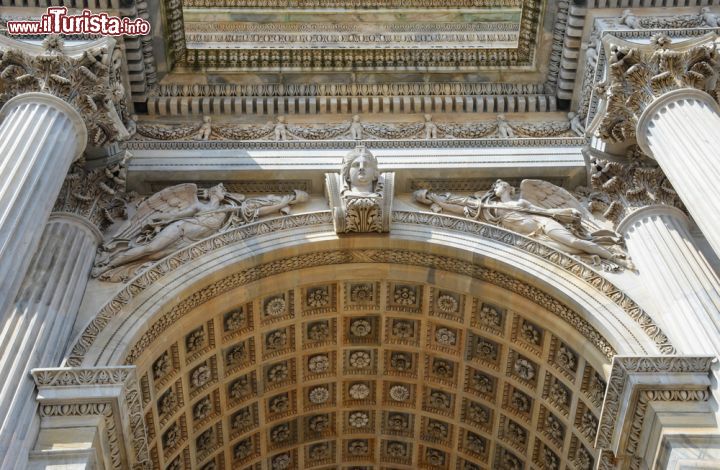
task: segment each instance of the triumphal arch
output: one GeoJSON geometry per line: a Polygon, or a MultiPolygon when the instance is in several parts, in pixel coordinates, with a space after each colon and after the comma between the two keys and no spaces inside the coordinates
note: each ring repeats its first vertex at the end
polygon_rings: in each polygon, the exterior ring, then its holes
{"type": "Polygon", "coordinates": [[[36,20],[58,1],[0,0],[0,469],[264,470],[313,469],[551,470],[720,468],[720,278],[720,38],[720,1],[704,0],[64,0],[68,16],[83,10],[150,24],[148,35],[10,34],[11,22],[36,20]]]}

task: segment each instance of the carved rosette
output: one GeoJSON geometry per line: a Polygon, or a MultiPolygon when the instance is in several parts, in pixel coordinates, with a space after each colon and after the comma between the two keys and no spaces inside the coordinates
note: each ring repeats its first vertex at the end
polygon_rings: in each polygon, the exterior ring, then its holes
{"type": "Polygon", "coordinates": [[[622,142],[634,139],[636,135],[638,122],[645,109],[662,96],[671,91],[686,88],[696,89],[707,92],[717,98],[718,60],[713,33],[696,40],[670,47],[671,40],[666,36],[660,35],[653,37],[650,46],[641,46],[608,36],[609,53],[610,63],[606,80],[597,86],[596,90],[604,101],[604,113],[599,113],[599,122],[595,127],[600,138],[610,142],[622,142]]]}
{"type": "Polygon", "coordinates": [[[344,195],[340,193],[344,183],[340,174],[328,173],[326,177],[326,187],[333,214],[333,220],[336,233],[381,233],[390,231],[390,221],[394,191],[394,173],[380,173],[376,187],[376,192],[371,195],[344,195]]]}
{"type": "Polygon", "coordinates": [[[116,41],[107,38],[97,41],[81,51],[66,51],[61,36],[51,35],[42,42],[42,50],[36,54],[29,52],[26,44],[6,39],[0,47],[0,105],[14,96],[30,92],[46,93],[61,98],[80,112],[88,131],[88,144],[98,147],[128,138],[128,133],[117,111],[124,106],[125,94],[124,89],[117,79],[113,69],[112,52],[116,41]],[[2,49],[7,44],[13,44],[8,49],[2,49]]]}

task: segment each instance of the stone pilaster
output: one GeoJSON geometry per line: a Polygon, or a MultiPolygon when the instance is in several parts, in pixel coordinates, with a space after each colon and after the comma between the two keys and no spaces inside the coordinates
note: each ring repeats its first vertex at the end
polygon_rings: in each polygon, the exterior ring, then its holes
{"type": "Polygon", "coordinates": [[[70,335],[87,283],[97,247],[101,240],[100,231],[84,218],[74,214],[54,212],[45,228],[38,249],[32,258],[29,268],[11,308],[5,313],[0,334],[0,375],[3,379],[0,384],[0,457],[0,468],[24,468],[29,450],[35,439],[37,430],[33,426],[36,410],[33,381],[27,375],[29,370],[35,367],[59,365],[70,335]]]}
{"type": "Polygon", "coordinates": [[[667,334],[680,353],[720,355],[720,281],[713,270],[697,248],[688,228],[688,219],[683,212],[673,206],[646,206],[630,214],[618,225],[618,231],[624,235],[630,253],[648,293],[656,300],[657,309],[653,317],[667,334]]]}
{"type": "Polygon", "coordinates": [[[69,468],[76,469],[149,470],[152,466],[149,455],[139,387],[134,366],[83,369],[67,368],[36,369],[31,372],[38,391],[40,433],[27,463],[21,466],[8,468],[46,469],[69,468]]]}
{"type": "Polygon", "coordinates": [[[0,312],[5,312],[14,298],[40,240],[41,234],[71,164],[84,151],[87,133],[81,117],[75,109],[63,100],[45,93],[26,93],[11,99],[2,109],[0,132],[0,312]]]}
{"type": "MultiPolygon", "coordinates": [[[[693,434],[716,434],[718,429],[716,414],[717,403],[711,392],[711,376],[715,359],[707,356],[691,356],[627,357],[615,356],[604,400],[595,446],[602,450],[599,466],[594,468],[609,469],[645,469],[672,468],[660,463],[668,459],[662,455],[676,438],[686,439],[693,434]]],[[[702,457],[702,468],[717,468],[718,461],[713,459],[712,453],[708,452],[702,457]]],[[[692,468],[679,465],[673,468],[692,468]]]]}

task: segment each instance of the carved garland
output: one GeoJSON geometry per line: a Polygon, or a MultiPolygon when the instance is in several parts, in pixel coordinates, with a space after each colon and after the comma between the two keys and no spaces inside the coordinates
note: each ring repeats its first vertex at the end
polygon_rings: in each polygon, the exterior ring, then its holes
{"type": "MultiPolygon", "coordinates": [[[[210,135],[202,139],[198,137],[202,124],[161,125],[142,123],[137,123],[137,135],[147,139],[165,141],[180,140],[234,140],[239,141],[266,140],[309,140],[313,141],[354,139],[351,128],[351,123],[299,125],[282,125],[284,138],[279,139],[276,133],[277,125],[240,125],[227,122],[212,124],[210,135]]],[[[429,122],[423,123],[388,123],[366,122],[360,123],[362,138],[368,140],[390,140],[429,139],[426,132],[428,126],[434,126],[436,137],[447,139],[476,139],[499,135],[497,121],[484,121],[468,123],[440,122],[429,122]]],[[[519,138],[577,137],[569,121],[531,122],[504,122],[519,138]]]]}
{"type": "MultiPolygon", "coordinates": [[[[66,361],[68,366],[80,366],[99,334],[122,309],[152,284],[177,268],[212,251],[259,235],[302,227],[319,227],[332,224],[332,214],[328,211],[289,216],[250,224],[199,242],[161,260],[150,269],[137,276],[100,310],[83,332],[72,349],[66,361]]],[[[393,222],[430,226],[467,233],[517,248],[546,260],[582,279],[599,294],[608,298],[626,312],[657,345],[662,354],[673,354],[675,350],[667,337],[646,312],[607,279],[582,263],[543,244],[499,228],[455,217],[434,214],[411,212],[393,212],[393,222]]],[[[474,275],[524,296],[559,315],[586,335],[606,357],[613,357],[615,352],[600,334],[571,310],[543,292],[506,275],[478,266],[444,257],[435,257],[409,252],[405,260],[398,250],[392,257],[389,249],[384,255],[382,251],[370,252],[368,256],[355,258],[346,252],[313,253],[302,260],[303,267],[352,262],[391,262],[430,266],[437,265],[448,271],[474,275]],[[372,259],[372,253],[378,254],[378,259],[372,259]]],[[[127,363],[134,360],[132,354],[127,357],[127,363]]],[[[277,267],[287,269],[287,265],[280,263],[277,267]]],[[[222,285],[216,285],[215,289],[224,289],[222,285]]],[[[221,282],[232,282],[231,278],[221,282]]],[[[270,272],[267,276],[278,273],[270,272]]]]}

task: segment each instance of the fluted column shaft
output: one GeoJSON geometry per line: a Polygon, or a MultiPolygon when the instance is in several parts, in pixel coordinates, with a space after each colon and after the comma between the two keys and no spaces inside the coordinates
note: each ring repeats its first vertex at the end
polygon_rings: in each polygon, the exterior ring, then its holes
{"type": "Polygon", "coordinates": [[[87,283],[97,247],[101,239],[99,231],[85,219],[73,214],[52,214],[43,232],[38,249],[33,257],[12,307],[4,315],[5,319],[0,330],[0,424],[0,469],[25,468],[25,463],[37,431],[36,410],[37,405],[34,396],[34,384],[28,372],[33,368],[59,366],[68,342],[87,283]]]}
{"type": "Polygon", "coordinates": [[[67,103],[56,97],[43,93],[27,93],[18,96],[7,102],[0,112],[0,212],[0,312],[5,312],[14,298],[24,274],[37,247],[46,222],[71,164],[84,150],[87,138],[87,131],[79,113],[67,103]]]}
{"type": "Polygon", "coordinates": [[[643,113],[638,122],[637,131],[638,143],[645,152],[656,160],[684,203],[716,253],[720,256],[720,198],[716,194],[720,184],[720,107],[711,96],[699,90],[686,88],[669,92],[652,103],[643,113]]]}
{"type": "Polygon", "coordinates": [[[720,280],[696,246],[688,228],[688,219],[681,210],[668,206],[650,206],[632,213],[619,224],[619,231],[625,236],[629,253],[638,269],[641,281],[647,288],[648,294],[655,299],[658,311],[653,317],[668,335],[680,354],[705,354],[720,355],[720,280]]]}

